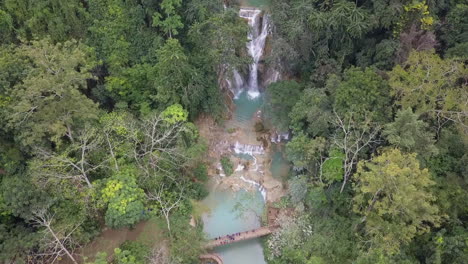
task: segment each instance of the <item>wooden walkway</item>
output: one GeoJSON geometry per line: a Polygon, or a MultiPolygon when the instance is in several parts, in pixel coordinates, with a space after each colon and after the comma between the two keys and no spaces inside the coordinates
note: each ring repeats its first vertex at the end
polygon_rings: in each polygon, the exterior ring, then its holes
{"type": "Polygon", "coordinates": [[[212,254],[205,254],[200,256],[199,259],[203,261],[203,260],[214,261],[218,264],[223,264],[223,262],[219,255],[211,253],[212,254]]]}
{"type": "Polygon", "coordinates": [[[275,228],[273,227],[260,227],[260,228],[243,232],[241,232],[216,238],[208,242],[205,246],[205,248],[210,249],[216,247],[234,243],[241,241],[247,240],[264,236],[272,233],[275,228]]]}

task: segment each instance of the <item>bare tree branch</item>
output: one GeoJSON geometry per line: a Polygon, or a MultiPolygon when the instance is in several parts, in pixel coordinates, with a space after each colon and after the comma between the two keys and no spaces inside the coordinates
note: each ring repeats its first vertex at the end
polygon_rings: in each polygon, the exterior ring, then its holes
{"type": "Polygon", "coordinates": [[[381,141],[377,137],[381,129],[381,126],[371,127],[368,130],[358,127],[351,115],[349,117],[341,118],[334,110],[335,118],[335,123],[339,130],[333,137],[333,144],[343,151],[344,155],[345,155],[343,167],[344,170],[343,181],[340,192],[343,192],[345,186],[351,175],[355,165],[358,163],[359,155],[363,149],[369,146],[378,145],[381,141]]]}
{"type": "Polygon", "coordinates": [[[44,263],[55,263],[64,256],[67,256],[73,263],[78,264],[78,263],[72,254],[78,244],[73,241],[72,236],[73,233],[81,224],[75,226],[66,230],[60,230],[53,227],[54,217],[55,216],[48,211],[48,209],[39,209],[32,212],[33,216],[31,222],[36,226],[44,228],[43,232],[44,234],[42,241],[40,252],[36,252],[33,254],[36,259],[44,263]]]}

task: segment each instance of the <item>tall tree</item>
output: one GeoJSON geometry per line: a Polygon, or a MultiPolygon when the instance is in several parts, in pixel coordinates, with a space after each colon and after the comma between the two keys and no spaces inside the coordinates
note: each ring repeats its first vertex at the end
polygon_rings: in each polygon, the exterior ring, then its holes
{"type": "Polygon", "coordinates": [[[59,146],[64,136],[73,139],[74,130],[85,122],[97,119],[98,107],[82,93],[86,87],[86,80],[93,78],[89,71],[94,64],[93,54],[88,47],[76,41],[68,41],[64,43],[54,45],[48,39],[38,41],[34,41],[29,45],[23,45],[20,52],[31,60],[31,65],[27,68],[28,73],[21,83],[17,84],[10,95],[12,101],[8,105],[9,114],[7,126],[15,132],[16,138],[23,147],[30,147],[35,144],[45,144],[53,142],[59,146]]]}
{"type": "Polygon", "coordinates": [[[177,9],[181,6],[183,0],[162,0],[160,7],[164,14],[164,16],[159,12],[155,12],[153,16],[153,26],[161,28],[163,32],[164,32],[171,38],[178,34],[178,29],[183,28],[182,17],[177,13],[177,9]]]}
{"type": "Polygon", "coordinates": [[[1,5],[12,17],[17,36],[20,39],[31,40],[37,38],[42,38],[48,35],[54,42],[62,42],[73,38],[80,39],[85,35],[88,18],[88,14],[85,9],[82,1],[70,0],[63,1],[57,0],[4,0],[1,5]]]}
{"type": "Polygon", "coordinates": [[[302,85],[294,81],[281,81],[272,84],[267,87],[265,94],[265,98],[266,102],[265,104],[266,112],[269,118],[273,123],[274,126],[281,131],[287,131],[289,127],[290,120],[288,115],[291,111],[293,107],[299,99],[301,94],[302,85]],[[284,100],[284,98],[288,98],[288,100],[284,100]]]}
{"type": "Polygon", "coordinates": [[[389,74],[390,78],[389,82],[392,88],[391,94],[396,97],[397,104],[403,108],[412,108],[416,114],[424,114],[439,121],[440,123],[446,120],[451,120],[465,127],[467,126],[468,111],[466,102],[468,101],[468,83],[466,77],[468,74],[468,69],[460,62],[455,59],[448,59],[444,60],[432,51],[424,51],[420,52],[412,52],[406,62],[402,65],[397,65],[389,74]]]}
{"type": "Polygon", "coordinates": [[[387,124],[383,130],[383,134],[392,145],[406,152],[411,153],[413,152],[424,157],[428,157],[437,153],[437,149],[434,144],[435,142],[435,135],[429,132],[427,123],[421,120],[418,120],[418,115],[413,113],[409,107],[408,109],[404,110],[398,112],[394,122],[387,124]]]}
{"type": "Polygon", "coordinates": [[[436,199],[428,189],[434,184],[427,169],[421,169],[415,154],[403,154],[397,149],[387,149],[370,161],[365,161],[359,163],[353,187],[356,194],[354,198],[354,211],[362,216],[361,221],[364,227],[363,234],[367,241],[364,246],[371,251],[379,251],[387,255],[392,255],[398,253],[401,246],[406,245],[417,235],[428,232],[432,226],[437,226],[442,218],[438,214],[438,208],[433,204],[436,199]]]}
{"type": "Polygon", "coordinates": [[[353,113],[354,117],[363,120],[368,118],[376,122],[382,123],[387,121],[391,113],[389,94],[390,87],[387,82],[380,77],[375,71],[369,68],[363,70],[356,68],[351,68],[345,71],[343,79],[335,89],[334,93],[335,97],[335,102],[334,106],[336,111],[341,115],[345,115],[347,113],[353,113]]]}

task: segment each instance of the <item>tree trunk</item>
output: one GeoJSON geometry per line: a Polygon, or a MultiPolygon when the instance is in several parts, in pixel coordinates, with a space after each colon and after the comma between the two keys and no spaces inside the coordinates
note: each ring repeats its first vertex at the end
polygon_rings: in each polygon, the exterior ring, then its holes
{"type": "Polygon", "coordinates": [[[48,230],[52,235],[56,241],[65,252],[70,259],[73,263],[78,264],[78,263],[73,256],[56,235],[54,231],[51,229],[50,225],[47,225],[47,228],[48,230]]]}

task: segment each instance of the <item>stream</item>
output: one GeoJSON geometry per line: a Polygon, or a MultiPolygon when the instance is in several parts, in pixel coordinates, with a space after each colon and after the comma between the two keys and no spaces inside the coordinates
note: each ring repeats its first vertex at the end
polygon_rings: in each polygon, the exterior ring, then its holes
{"type": "MultiPolygon", "coordinates": [[[[202,216],[204,224],[204,230],[208,238],[212,239],[226,235],[255,229],[261,226],[261,218],[267,201],[275,200],[281,187],[281,178],[287,175],[289,166],[282,158],[282,154],[279,148],[273,147],[264,149],[264,143],[258,140],[254,125],[262,117],[263,96],[261,92],[261,87],[267,85],[259,80],[259,64],[263,54],[266,40],[269,32],[269,23],[268,18],[261,10],[253,8],[241,8],[238,15],[247,21],[250,29],[246,46],[248,53],[252,58],[252,62],[249,66],[248,76],[242,76],[237,70],[233,70],[232,79],[226,80],[234,97],[235,109],[231,119],[226,121],[224,136],[230,147],[229,155],[234,163],[235,172],[230,176],[225,175],[219,163],[217,167],[220,172],[210,183],[210,195],[202,202],[209,211],[202,216]],[[277,193],[268,193],[263,184],[266,184],[277,193]],[[225,184],[224,188],[220,187],[225,184]]],[[[261,264],[266,263],[260,238],[219,246],[212,251],[219,255],[225,264],[261,264]]],[[[277,143],[276,138],[272,139],[270,143],[277,143]]],[[[221,156],[227,153],[220,153],[221,156]]]]}
{"type": "MultiPolygon", "coordinates": [[[[254,229],[261,226],[260,219],[265,206],[265,198],[259,188],[253,191],[248,191],[244,190],[236,191],[220,188],[214,181],[210,185],[210,194],[202,203],[208,208],[210,212],[203,214],[204,230],[210,240],[211,239],[225,235],[254,229]]],[[[224,264],[265,264],[263,250],[260,239],[253,239],[215,248],[213,251],[219,255],[222,259],[224,264]]],[[[246,117],[254,115],[261,107],[262,98],[260,96],[254,99],[248,99],[248,93],[242,93],[236,101],[237,108],[235,115],[236,121],[246,124],[250,123],[246,117]]],[[[235,155],[242,159],[253,161],[256,154],[250,153],[247,149],[235,155]]],[[[241,175],[240,178],[246,181],[253,185],[256,183],[243,177],[247,175],[241,175]]],[[[242,174],[242,171],[237,172],[242,174]]]]}

